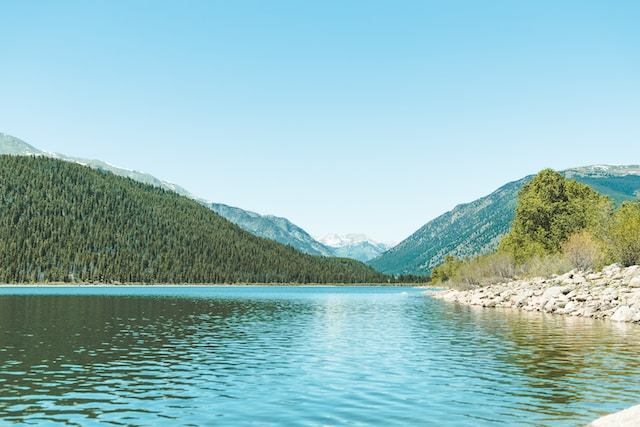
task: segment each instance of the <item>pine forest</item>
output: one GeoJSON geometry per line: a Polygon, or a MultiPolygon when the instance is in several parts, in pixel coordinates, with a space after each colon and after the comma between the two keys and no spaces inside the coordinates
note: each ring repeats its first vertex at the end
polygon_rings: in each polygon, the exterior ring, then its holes
{"type": "Polygon", "coordinates": [[[389,281],[388,277],[359,262],[343,258],[330,258],[306,255],[288,246],[254,236],[194,201],[172,192],[76,164],[49,158],[2,155],[0,159],[0,283],[52,283],[57,282],[178,284],[201,283],[298,283],[379,283],[389,281]]]}

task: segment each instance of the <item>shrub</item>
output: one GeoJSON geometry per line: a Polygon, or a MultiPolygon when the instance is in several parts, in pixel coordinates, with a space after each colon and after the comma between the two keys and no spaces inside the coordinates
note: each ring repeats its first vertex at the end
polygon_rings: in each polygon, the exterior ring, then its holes
{"type": "Polygon", "coordinates": [[[549,277],[555,274],[561,274],[570,270],[571,270],[570,264],[568,262],[562,255],[558,254],[550,254],[552,255],[536,256],[530,259],[526,262],[520,265],[522,275],[529,277],[549,277]]]}
{"type": "Polygon", "coordinates": [[[584,271],[592,270],[602,258],[602,248],[600,243],[588,232],[584,230],[583,231],[573,234],[563,246],[562,251],[565,258],[573,269],[584,271]]]}
{"type": "Polygon", "coordinates": [[[607,247],[609,253],[615,261],[619,262],[625,266],[640,264],[640,201],[635,203],[629,202],[623,202],[621,206],[615,211],[607,231],[607,247]]]}
{"type": "Polygon", "coordinates": [[[496,252],[477,257],[473,259],[467,259],[463,261],[458,260],[454,274],[449,277],[447,284],[452,287],[461,288],[469,288],[507,281],[515,276],[516,270],[515,264],[513,258],[509,255],[496,252]]]}
{"type": "Polygon", "coordinates": [[[459,268],[460,268],[463,263],[461,259],[451,255],[446,255],[444,261],[444,263],[432,269],[431,274],[431,279],[433,284],[444,283],[449,281],[455,277],[459,268]]]}

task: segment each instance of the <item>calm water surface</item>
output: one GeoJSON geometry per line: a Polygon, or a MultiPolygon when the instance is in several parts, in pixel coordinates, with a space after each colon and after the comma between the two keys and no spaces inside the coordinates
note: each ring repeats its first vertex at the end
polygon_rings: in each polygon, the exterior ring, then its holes
{"type": "Polygon", "coordinates": [[[579,426],[603,414],[640,403],[640,331],[637,326],[549,315],[464,307],[422,296],[415,288],[321,287],[79,288],[0,288],[0,424],[22,425],[207,426],[486,426],[579,426]]]}

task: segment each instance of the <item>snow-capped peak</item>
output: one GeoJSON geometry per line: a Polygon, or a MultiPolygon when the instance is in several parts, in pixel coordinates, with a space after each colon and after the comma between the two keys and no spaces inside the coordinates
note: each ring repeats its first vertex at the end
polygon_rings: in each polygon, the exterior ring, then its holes
{"type": "Polygon", "coordinates": [[[358,245],[359,244],[366,243],[377,246],[385,246],[392,247],[393,243],[381,243],[361,233],[354,233],[342,235],[333,233],[320,237],[316,237],[317,240],[327,246],[335,248],[358,245]]]}
{"type": "Polygon", "coordinates": [[[316,239],[326,245],[332,247],[341,247],[348,246],[367,241],[373,242],[373,240],[368,238],[363,234],[352,234],[340,235],[333,233],[316,239]]]}

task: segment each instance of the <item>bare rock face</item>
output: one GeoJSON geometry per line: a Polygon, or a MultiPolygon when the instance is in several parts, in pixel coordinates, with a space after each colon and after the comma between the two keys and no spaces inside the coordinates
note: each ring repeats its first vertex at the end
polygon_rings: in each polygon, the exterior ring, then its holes
{"type": "Polygon", "coordinates": [[[614,263],[597,273],[583,274],[573,271],[547,280],[540,278],[513,281],[465,291],[449,290],[438,292],[428,292],[432,297],[468,305],[477,305],[485,307],[506,308],[516,308],[532,311],[605,319],[617,322],[640,322],[640,265],[623,268],[614,263]]]}

